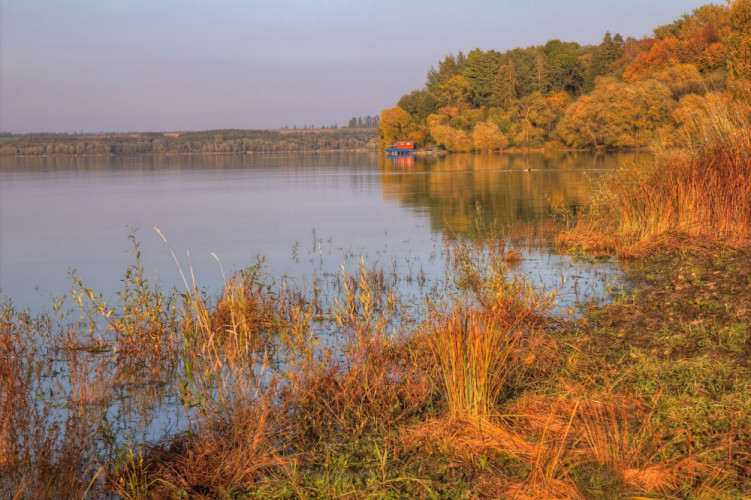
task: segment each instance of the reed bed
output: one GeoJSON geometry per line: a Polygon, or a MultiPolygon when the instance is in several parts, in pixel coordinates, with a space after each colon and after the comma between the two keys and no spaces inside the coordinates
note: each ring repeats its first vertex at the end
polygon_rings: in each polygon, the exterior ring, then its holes
{"type": "Polygon", "coordinates": [[[665,250],[687,250],[706,251],[713,248],[745,248],[751,241],[751,105],[748,96],[734,99],[725,94],[708,94],[699,100],[695,112],[684,122],[685,148],[659,152],[652,163],[626,165],[600,182],[594,191],[590,211],[578,220],[574,227],[561,233],[557,238],[558,245],[590,251],[601,251],[615,253],[624,258],[634,258],[665,250]]]}

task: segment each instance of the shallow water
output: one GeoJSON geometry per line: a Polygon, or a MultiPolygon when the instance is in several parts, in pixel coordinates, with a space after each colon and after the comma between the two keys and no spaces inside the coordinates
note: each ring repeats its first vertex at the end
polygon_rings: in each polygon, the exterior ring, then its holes
{"type": "MultiPolygon", "coordinates": [[[[586,203],[587,181],[623,162],[637,161],[637,153],[601,154],[584,153],[489,155],[455,155],[394,160],[367,153],[326,154],[8,159],[0,160],[0,293],[25,309],[40,310],[70,289],[69,271],[73,269],[86,285],[109,296],[119,288],[126,267],[134,262],[128,235],[135,230],[145,270],[165,287],[184,287],[179,270],[194,272],[198,285],[212,291],[221,289],[223,267],[226,273],[253,265],[262,256],[269,273],[302,279],[316,273],[338,273],[341,265],[351,269],[363,259],[370,265],[399,266],[400,271],[426,274],[428,279],[443,275],[444,263],[440,255],[444,239],[477,235],[478,211],[486,223],[503,228],[518,222],[537,222],[551,217],[550,203],[575,209],[586,203]],[[153,228],[157,226],[169,241],[166,245],[153,228]],[[174,261],[170,247],[180,260],[180,269],[174,261]]],[[[519,268],[553,287],[561,282],[560,269],[567,267],[568,259],[541,255],[527,259],[519,268]]]]}
{"type": "MultiPolygon", "coordinates": [[[[273,294],[287,287],[309,295],[314,282],[321,315],[312,320],[312,336],[302,341],[341,358],[344,335],[331,319],[336,302],[342,299],[342,271],[353,277],[361,269],[379,271],[408,314],[388,317],[386,335],[404,332],[425,317],[425,298],[455,292],[447,275],[447,242],[458,239],[475,242],[515,224],[544,222],[554,216],[551,205],[575,211],[585,205],[589,182],[623,162],[638,160],[637,154],[604,155],[569,153],[557,155],[460,155],[394,160],[374,154],[321,154],[154,157],[4,159],[0,161],[0,297],[31,312],[49,311],[55,298],[70,292],[72,269],[86,287],[102,293],[112,308],[128,267],[135,263],[130,235],[138,242],[144,271],[164,288],[182,291],[194,281],[210,296],[221,292],[224,277],[263,261],[263,272],[276,287],[273,294]]],[[[75,432],[85,436],[86,455],[102,457],[94,469],[112,458],[115,449],[133,443],[158,440],[186,430],[194,411],[182,392],[193,384],[184,363],[187,358],[179,333],[159,365],[147,360],[148,352],[118,358],[107,326],[89,335],[87,317],[68,328],[68,323],[78,321],[79,312],[65,316],[50,332],[36,330],[25,344],[26,397],[43,411],[34,422],[60,443],[78,439],[75,432]]],[[[590,263],[554,253],[544,242],[541,247],[521,249],[525,259],[509,267],[512,277],[521,277],[555,295],[554,314],[572,314],[576,302],[607,299],[606,291],[621,275],[616,262],[590,263]]],[[[257,377],[262,362],[243,365],[241,376],[257,377]]],[[[213,400],[218,389],[210,386],[204,395],[213,400]]],[[[282,358],[270,361],[283,366],[282,358]]]]}

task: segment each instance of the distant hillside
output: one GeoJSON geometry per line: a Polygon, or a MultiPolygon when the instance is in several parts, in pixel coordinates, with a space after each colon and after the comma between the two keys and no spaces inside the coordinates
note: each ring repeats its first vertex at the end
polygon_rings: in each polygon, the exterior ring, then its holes
{"type": "Polygon", "coordinates": [[[245,153],[341,151],[377,150],[375,128],[339,128],[334,129],[276,130],[215,130],[199,132],[148,133],[132,134],[100,135],[36,134],[1,139],[0,144],[0,156],[88,155],[113,155],[144,154],[167,155],[198,153],[245,153]]]}
{"type": "Polygon", "coordinates": [[[378,130],[380,147],[384,147],[396,140],[413,140],[425,145],[443,145],[451,151],[482,151],[512,148],[631,148],[675,145],[680,143],[696,109],[698,96],[718,92],[729,102],[735,99],[748,99],[751,94],[751,0],[734,0],[728,5],[706,5],[684,15],[673,23],[655,28],[653,36],[639,40],[606,32],[598,46],[552,40],[543,45],[498,52],[476,49],[466,54],[449,55],[427,72],[425,86],[402,97],[394,108],[383,110],[378,130]]]}

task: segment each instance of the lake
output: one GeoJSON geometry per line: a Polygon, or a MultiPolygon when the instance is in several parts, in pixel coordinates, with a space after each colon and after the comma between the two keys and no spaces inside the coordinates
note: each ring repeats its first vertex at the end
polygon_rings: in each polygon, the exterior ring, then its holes
{"type": "MultiPolygon", "coordinates": [[[[128,236],[135,232],[146,271],[166,287],[184,287],[170,248],[175,252],[183,270],[192,269],[199,285],[211,291],[221,288],[223,267],[226,273],[253,265],[262,257],[269,273],[302,279],[314,273],[331,273],[360,262],[420,270],[430,277],[444,272],[440,254],[445,239],[476,235],[478,217],[501,228],[520,222],[541,222],[551,217],[551,203],[575,209],[586,204],[588,180],[641,157],[635,153],[602,154],[569,152],[547,155],[540,153],[491,155],[454,154],[445,156],[394,159],[367,153],[143,157],[17,158],[0,160],[0,294],[20,307],[43,308],[70,289],[69,271],[73,270],[90,287],[109,296],[118,289],[126,268],[134,261],[128,236]],[[157,227],[169,241],[166,245],[153,227],[157,227]]],[[[555,282],[568,260],[535,252],[522,263],[520,271],[555,282]]],[[[573,273],[584,280],[586,271],[579,269],[573,273]]]]}
{"type": "MultiPolygon", "coordinates": [[[[20,395],[11,413],[19,453],[33,455],[48,447],[63,450],[72,443],[81,457],[72,459],[86,481],[130,444],[154,442],[187,430],[203,412],[213,412],[229,399],[267,390],[266,382],[292,383],[294,368],[304,361],[346,364],[354,325],[376,328],[374,336],[406,341],[433,307],[452,296],[463,300],[460,272],[446,263],[451,241],[487,242],[487,236],[520,223],[546,223],[555,213],[551,206],[576,210],[586,204],[589,182],[625,162],[639,160],[638,154],[577,154],[460,155],[394,159],[367,153],[330,154],[8,159],[0,161],[0,281],[3,316],[3,343],[20,395]],[[248,306],[252,318],[255,299],[273,300],[282,322],[247,330],[216,316],[218,326],[209,333],[191,322],[198,316],[195,296],[178,301],[187,311],[163,329],[137,328],[144,316],[140,306],[108,315],[124,285],[125,271],[135,263],[131,238],[138,242],[144,272],[164,288],[186,291],[181,272],[208,294],[207,305],[222,291],[224,276],[263,262],[264,276],[252,278],[248,306]],[[72,270],[85,286],[103,294],[108,304],[97,311],[85,298],[82,310],[71,300],[47,324],[44,314],[27,316],[19,308],[42,313],[52,310],[55,298],[70,293],[72,270]],[[135,317],[135,329],[105,324],[105,317],[119,321],[135,317]],[[345,323],[341,312],[358,310],[354,321],[345,323]]],[[[575,303],[591,299],[604,300],[620,273],[617,262],[594,263],[554,253],[549,242],[538,241],[538,247],[520,247],[524,260],[509,267],[512,277],[524,276],[544,289],[540,297],[555,297],[552,314],[576,314],[575,303]]],[[[479,272],[498,270],[497,262],[483,261],[483,245],[470,248],[479,272]]]]}

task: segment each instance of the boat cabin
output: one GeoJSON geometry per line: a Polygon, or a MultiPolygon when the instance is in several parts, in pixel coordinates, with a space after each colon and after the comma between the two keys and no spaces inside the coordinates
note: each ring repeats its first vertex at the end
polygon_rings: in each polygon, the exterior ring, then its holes
{"type": "Polygon", "coordinates": [[[413,141],[397,141],[392,143],[392,147],[387,149],[386,152],[390,154],[408,154],[416,152],[416,143],[413,141]]]}

